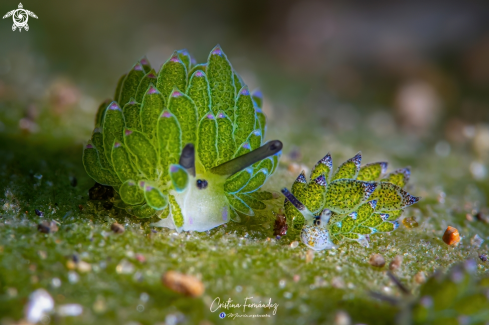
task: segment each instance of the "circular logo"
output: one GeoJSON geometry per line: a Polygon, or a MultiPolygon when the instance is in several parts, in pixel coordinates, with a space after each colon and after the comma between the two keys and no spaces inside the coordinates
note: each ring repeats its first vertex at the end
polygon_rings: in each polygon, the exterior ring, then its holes
{"type": "Polygon", "coordinates": [[[14,23],[18,26],[22,26],[26,24],[28,19],[27,14],[25,11],[26,10],[18,9],[17,9],[13,15],[13,17],[14,23]]]}
{"type": "Polygon", "coordinates": [[[223,312],[222,311],[219,315],[220,318],[222,319],[226,317],[226,314],[223,312]]]}

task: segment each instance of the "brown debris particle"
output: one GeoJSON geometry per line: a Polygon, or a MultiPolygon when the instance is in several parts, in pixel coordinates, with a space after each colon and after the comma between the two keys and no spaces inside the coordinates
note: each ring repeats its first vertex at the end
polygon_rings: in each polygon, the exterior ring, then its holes
{"type": "Polygon", "coordinates": [[[394,259],[390,262],[389,267],[390,270],[393,271],[397,270],[401,265],[403,260],[403,257],[400,255],[396,255],[394,259]]]}
{"type": "Polygon", "coordinates": [[[374,254],[370,257],[369,262],[369,264],[376,267],[382,267],[385,265],[385,261],[384,257],[380,254],[374,254]]]}
{"type": "Polygon", "coordinates": [[[173,291],[192,297],[197,297],[201,296],[204,292],[204,286],[202,282],[198,279],[192,276],[179,273],[175,271],[168,271],[163,275],[162,280],[163,284],[167,287],[173,291]]]}
{"type": "Polygon", "coordinates": [[[407,217],[402,220],[403,225],[407,228],[413,229],[411,228],[417,228],[419,225],[415,217],[413,216],[411,217],[407,217]]]}
{"type": "Polygon", "coordinates": [[[449,226],[448,226],[442,238],[444,242],[448,245],[453,246],[457,246],[460,241],[460,236],[458,231],[456,228],[449,226]]]}
{"type": "Polygon", "coordinates": [[[274,227],[274,236],[281,236],[279,237],[286,235],[288,228],[287,222],[286,221],[286,217],[282,214],[277,214],[276,217],[274,227]]]}
{"type": "Polygon", "coordinates": [[[115,233],[119,234],[124,233],[125,229],[124,226],[116,222],[111,225],[111,230],[115,233]]]}
{"type": "Polygon", "coordinates": [[[37,227],[38,231],[39,231],[42,233],[47,233],[45,234],[53,233],[58,231],[58,227],[55,221],[42,221],[37,227]]]}
{"type": "Polygon", "coordinates": [[[426,276],[424,272],[423,271],[419,271],[419,272],[415,274],[414,279],[415,282],[419,284],[421,284],[425,282],[426,280],[426,276]]]}

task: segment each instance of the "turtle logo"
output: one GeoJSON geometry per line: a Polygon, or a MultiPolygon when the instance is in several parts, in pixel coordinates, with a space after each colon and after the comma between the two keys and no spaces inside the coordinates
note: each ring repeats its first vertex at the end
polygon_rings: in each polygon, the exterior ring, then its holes
{"type": "Polygon", "coordinates": [[[30,16],[37,19],[39,17],[32,12],[28,10],[23,9],[23,5],[19,2],[18,9],[10,11],[2,17],[4,19],[11,16],[13,17],[13,21],[12,30],[15,31],[18,27],[18,29],[20,33],[23,27],[27,32],[29,29],[29,27],[27,23],[28,21],[28,16],[30,16]]]}

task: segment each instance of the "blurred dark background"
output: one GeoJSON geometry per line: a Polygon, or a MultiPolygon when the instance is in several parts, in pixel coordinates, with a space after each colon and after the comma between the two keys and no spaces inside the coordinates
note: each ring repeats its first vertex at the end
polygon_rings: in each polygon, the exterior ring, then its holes
{"type": "MultiPolygon", "coordinates": [[[[34,133],[43,129],[43,123],[36,123],[36,118],[48,109],[50,115],[66,116],[59,125],[69,125],[84,138],[90,133],[91,124],[84,122],[83,116],[92,116],[99,102],[112,95],[118,77],[143,55],[147,55],[154,67],[159,68],[175,49],[187,48],[199,62],[206,61],[209,52],[218,42],[250,88],[260,87],[265,95],[265,110],[273,124],[287,126],[314,125],[318,130],[339,134],[362,128],[378,136],[400,135],[432,142],[439,154],[449,153],[452,146],[467,145],[473,147],[482,162],[486,161],[489,150],[489,17],[489,3],[485,1],[315,1],[262,0],[236,1],[92,1],[31,1],[23,2],[24,8],[35,12],[40,19],[29,18],[29,32],[11,32],[12,18],[0,20],[0,115],[3,120],[0,130],[9,128],[9,121],[25,120],[14,126],[34,133]]],[[[18,6],[18,1],[5,0],[0,5],[2,15],[18,6]]]]}

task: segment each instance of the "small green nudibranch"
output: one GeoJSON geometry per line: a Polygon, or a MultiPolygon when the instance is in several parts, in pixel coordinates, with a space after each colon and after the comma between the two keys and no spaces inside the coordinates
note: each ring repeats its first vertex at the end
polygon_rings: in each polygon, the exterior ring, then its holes
{"type": "Polygon", "coordinates": [[[233,68],[221,48],[217,46],[211,51],[206,64],[196,64],[186,50],[175,51],[158,72],[153,69],[146,58],[141,59],[130,71],[119,79],[113,101],[101,104],[95,117],[95,129],[83,152],[83,161],[87,174],[97,182],[114,188],[117,194],[117,206],[125,209],[129,214],[142,218],[158,216],[163,219],[152,225],[187,231],[191,230],[205,231],[230,221],[239,219],[240,214],[253,216],[256,211],[266,208],[264,201],[272,199],[271,193],[259,190],[274,172],[281,154],[282,144],[279,140],[265,142],[266,117],[262,111],[262,96],[260,90],[250,93],[243,81],[233,68]]]}
{"type": "Polygon", "coordinates": [[[410,168],[405,168],[386,174],[387,162],[380,162],[368,164],[361,166],[361,153],[341,164],[334,173],[331,155],[329,153],[316,164],[311,173],[308,181],[304,172],[299,175],[293,184],[290,192],[286,187],[282,191],[285,197],[284,208],[288,223],[297,229],[301,229],[301,240],[307,246],[315,250],[331,249],[345,240],[355,241],[368,248],[370,235],[380,232],[390,232],[396,230],[399,226],[398,219],[405,208],[418,202],[420,198],[411,195],[403,190],[410,177],[410,168]]]}

